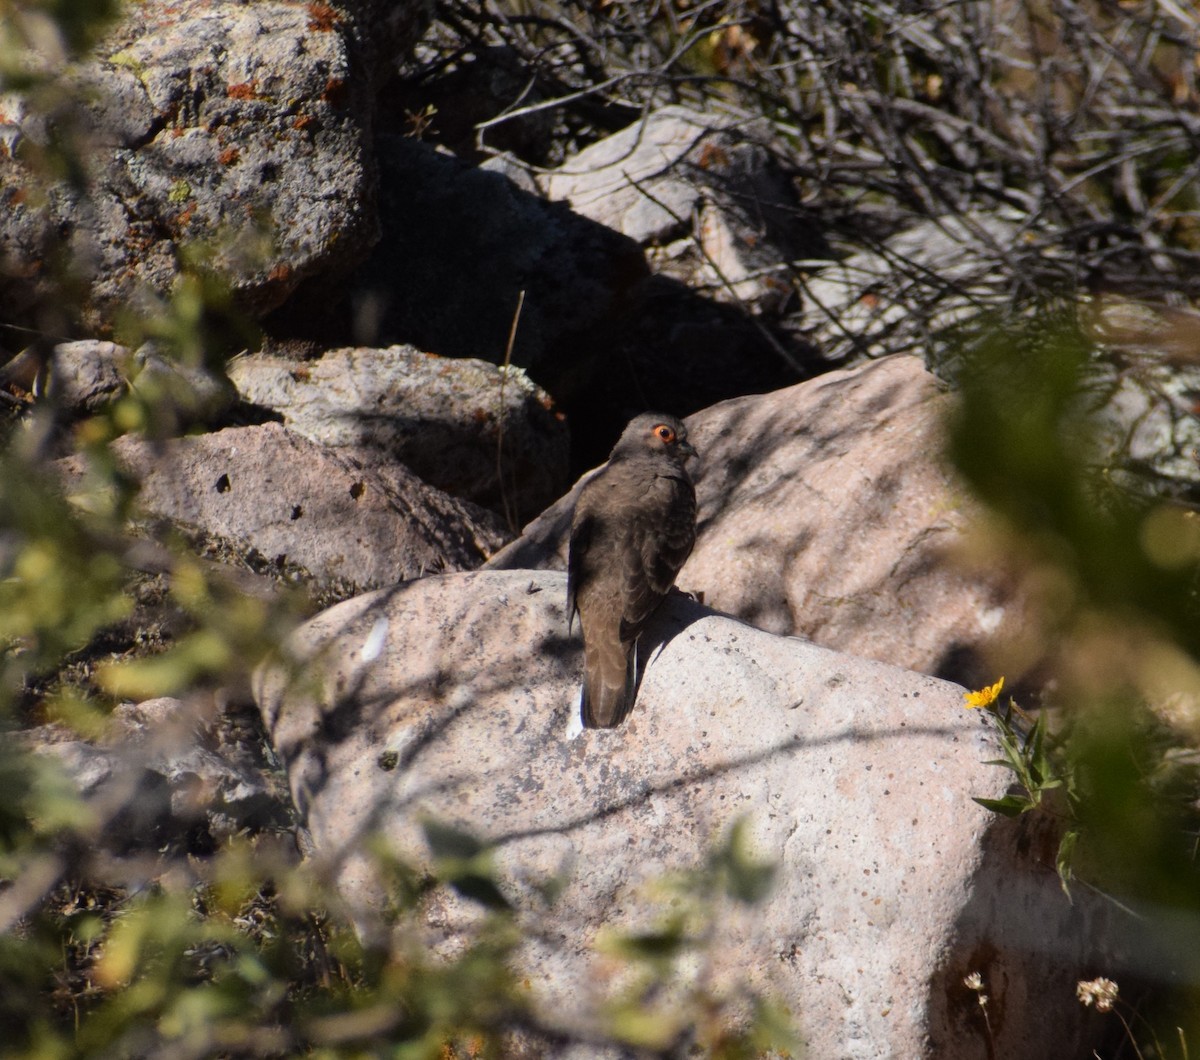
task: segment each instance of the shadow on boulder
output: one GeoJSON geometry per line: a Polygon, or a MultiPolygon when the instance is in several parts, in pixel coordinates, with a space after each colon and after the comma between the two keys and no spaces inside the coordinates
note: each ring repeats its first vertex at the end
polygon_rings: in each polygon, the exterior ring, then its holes
{"type": "Polygon", "coordinates": [[[383,237],[341,296],[333,299],[319,279],[306,284],[263,324],[274,342],[305,342],[311,351],[347,342],[376,346],[403,342],[440,355],[502,362],[520,292],[526,292],[511,358],[552,394],[571,419],[576,469],[599,461],[630,417],[651,407],[685,415],[727,397],[770,390],[803,379],[818,362],[804,345],[735,307],[713,301],[664,276],[652,276],[638,242],[575,213],[564,203],[548,202],[499,173],[469,166],[416,140],[385,136],[378,139],[383,237]]]}

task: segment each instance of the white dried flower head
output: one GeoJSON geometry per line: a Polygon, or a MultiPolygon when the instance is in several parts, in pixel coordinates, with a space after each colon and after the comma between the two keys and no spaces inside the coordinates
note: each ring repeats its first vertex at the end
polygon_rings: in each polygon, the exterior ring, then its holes
{"type": "Polygon", "coordinates": [[[1099,977],[1094,980],[1088,981],[1080,981],[1077,985],[1077,997],[1085,1007],[1094,1004],[1098,1012],[1110,1012],[1118,996],[1119,986],[1113,981],[1105,977],[1099,977]]]}
{"type": "Polygon", "coordinates": [[[964,978],[963,983],[968,989],[977,992],[983,990],[983,982],[980,972],[972,972],[964,978]]]}

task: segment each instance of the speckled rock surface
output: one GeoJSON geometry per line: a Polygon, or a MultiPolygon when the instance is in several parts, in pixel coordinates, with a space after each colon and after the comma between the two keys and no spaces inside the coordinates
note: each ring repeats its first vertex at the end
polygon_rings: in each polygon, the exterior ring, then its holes
{"type": "MultiPolygon", "coordinates": [[[[83,322],[101,334],[129,304],[149,306],[148,294],[165,295],[182,270],[181,248],[188,243],[208,246],[207,264],[230,285],[246,308],[260,313],[278,304],[304,277],[344,269],[362,258],[378,235],[374,169],[369,150],[370,88],[381,56],[362,46],[356,11],[380,4],[310,5],[269,0],[248,4],[202,0],[152,0],[134,5],[84,63],[62,75],[78,85],[71,105],[81,111],[55,115],[54,123],[80,123],[92,139],[84,153],[83,190],[61,183],[46,186],[45,177],[25,164],[24,142],[41,145],[50,135],[47,116],[15,100],[4,115],[14,128],[10,150],[0,152],[0,293],[12,312],[34,306],[53,291],[53,261],[61,248],[88,287],[83,322]]],[[[407,30],[396,17],[374,20],[374,52],[392,32],[399,38],[418,29],[420,3],[393,6],[413,18],[407,30]]]]}
{"type": "MultiPolygon", "coordinates": [[[[475,568],[504,541],[504,533],[493,515],[425,484],[402,465],[381,462],[376,454],[359,449],[329,450],[273,423],[175,439],[159,445],[126,436],[112,446],[120,465],[141,484],[138,503],[142,511],[255,548],[267,559],[289,561],[307,569],[321,586],[336,583],[370,589],[436,571],[475,568]]],[[[88,489],[79,458],[71,457],[56,464],[69,493],[88,489]]]]}
{"type": "MultiPolygon", "coordinates": [[[[981,1060],[988,1054],[977,1004],[961,979],[978,970],[992,996],[996,1056],[1082,1056],[1084,1017],[1072,991],[1081,960],[1103,936],[1104,917],[1085,901],[1067,902],[1052,868],[1054,844],[1036,822],[1014,823],[984,812],[970,796],[999,796],[1008,784],[1004,772],[981,763],[997,753],[979,715],[964,709],[960,687],[757,630],[674,595],[646,631],[644,678],[630,721],[616,731],[578,731],[579,649],[566,638],[564,575],[546,572],[482,572],[426,579],[348,601],[312,619],[292,641],[300,657],[321,660],[296,680],[280,669],[261,673],[256,694],[273,742],[287,767],[293,795],[323,856],[342,858],[341,885],[368,925],[385,896],[356,844],[375,832],[418,863],[427,856],[418,822],[427,814],[495,843],[502,888],[537,930],[520,951],[521,972],[543,1010],[586,1026],[621,980],[611,962],[591,949],[601,928],[647,929],[654,918],[644,885],[671,871],[699,866],[713,840],[737,817],[747,815],[757,850],[780,865],[776,888],[762,905],[722,908],[716,922],[714,984],[741,978],[774,993],[791,1008],[812,1057],[981,1060]],[[538,883],[562,872],[567,883],[551,909],[539,898],[538,883]]],[[[473,909],[444,893],[428,908],[432,935],[448,946],[475,917],[473,909]]]]}
{"type": "Polygon", "coordinates": [[[568,483],[569,438],[565,421],[554,409],[551,398],[519,368],[504,369],[483,361],[435,357],[408,346],[384,348],[348,348],[331,350],[315,361],[297,362],[262,354],[236,358],[229,366],[229,375],[245,400],[279,411],[290,428],[313,441],[332,446],[364,446],[403,463],[432,485],[520,520],[529,519],[556,498],[568,483]]]}

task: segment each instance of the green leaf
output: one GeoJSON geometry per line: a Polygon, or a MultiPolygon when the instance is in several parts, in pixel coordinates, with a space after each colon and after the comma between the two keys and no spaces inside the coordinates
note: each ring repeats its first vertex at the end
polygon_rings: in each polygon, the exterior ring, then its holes
{"type": "Polygon", "coordinates": [[[653,932],[622,934],[615,935],[606,942],[605,950],[631,959],[655,961],[674,958],[680,954],[687,944],[687,939],[683,929],[682,921],[675,921],[660,931],[653,932]]]}
{"type": "Polygon", "coordinates": [[[753,1015],[750,1036],[757,1055],[766,1052],[788,1056],[800,1055],[802,1046],[790,1013],[780,1002],[774,999],[755,996],[753,1000],[753,1015]]]}
{"type": "Polygon", "coordinates": [[[541,881],[535,882],[533,885],[548,909],[554,906],[565,890],[569,882],[569,877],[564,874],[558,874],[541,881]]]}
{"type": "Polygon", "coordinates": [[[492,910],[507,910],[512,907],[499,888],[491,871],[489,849],[485,843],[466,831],[428,817],[420,824],[434,859],[436,875],[460,894],[492,910]]]}
{"type": "Polygon", "coordinates": [[[656,1052],[664,1053],[686,1026],[686,1016],[678,1011],[648,1008],[639,999],[613,1008],[609,1013],[610,1027],[613,1034],[627,1045],[656,1052]]]}
{"type": "Polygon", "coordinates": [[[773,886],[776,874],[776,865],[769,863],[736,863],[732,865],[729,873],[727,891],[731,897],[745,904],[757,904],[767,897],[773,886]]]}
{"type": "Polygon", "coordinates": [[[1036,804],[1026,796],[1018,795],[1009,795],[997,800],[977,797],[973,797],[973,801],[991,811],[1013,818],[1033,808],[1036,804]]]}
{"type": "Polygon", "coordinates": [[[1030,764],[1030,772],[1036,784],[1043,787],[1049,786],[1049,781],[1055,772],[1046,747],[1045,715],[1041,714],[1038,718],[1031,731],[1027,750],[1027,754],[1030,764]]]}
{"type": "Polygon", "coordinates": [[[1076,844],[1079,837],[1079,830],[1074,828],[1066,831],[1061,838],[1056,858],[1056,867],[1064,894],[1070,899],[1069,883],[1073,878],[1073,871],[1071,865],[1076,844]]]}
{"type": "Polygon", "coordinates": [[[1004,752],[1008,767],[1019,777],[1023,779],[1027,776],[1026,764],[1021,749],[1010,733],[1001,730],[1000,737],[1002,749],[1004,752]]]}

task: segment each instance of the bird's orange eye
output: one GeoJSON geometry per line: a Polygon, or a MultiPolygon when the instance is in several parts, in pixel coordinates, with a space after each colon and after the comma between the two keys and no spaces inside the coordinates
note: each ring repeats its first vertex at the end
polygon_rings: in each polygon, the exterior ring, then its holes
{"type": "Polygon", "coordinates": [[[656,426],[653,433],[662,441],[669,444],[675,440],[675,433],[672,428],[664,424],[656,426]]]}

